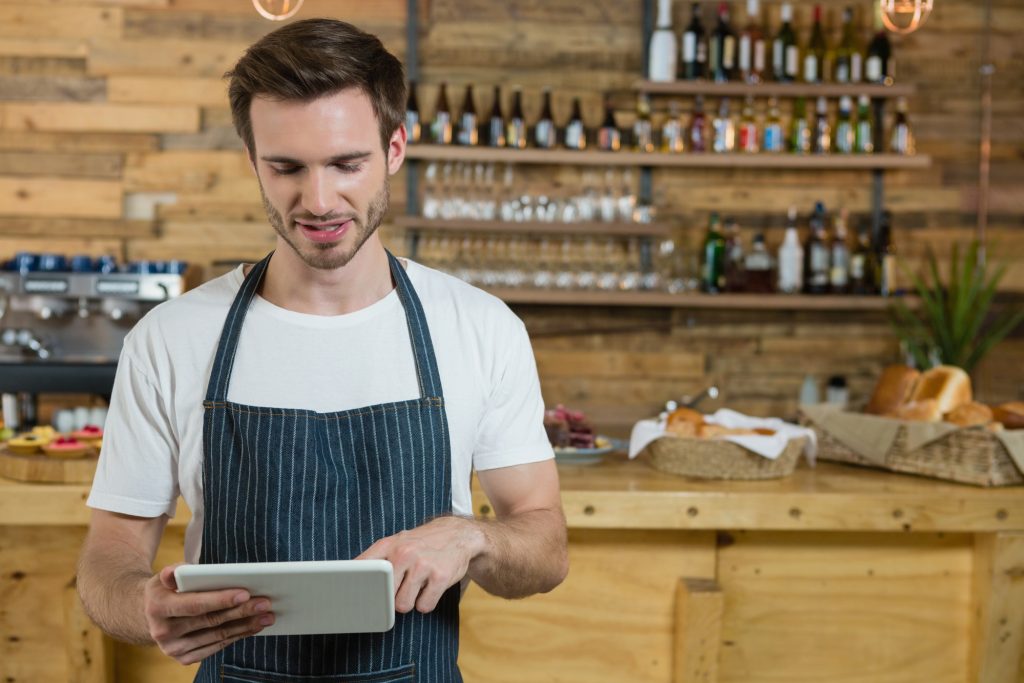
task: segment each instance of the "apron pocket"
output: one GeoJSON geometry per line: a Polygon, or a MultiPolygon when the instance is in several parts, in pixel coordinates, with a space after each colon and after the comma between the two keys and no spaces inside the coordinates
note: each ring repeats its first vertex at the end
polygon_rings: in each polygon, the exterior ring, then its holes
{"type": "Polygon", "coordinates": [[[226,664],[221,666],[221,680],[227,683],[415,683],[415,664],[410,664],[387,670],[371,672],[348,674],[310,675],[293,675],[261,671],[226,664]]]}

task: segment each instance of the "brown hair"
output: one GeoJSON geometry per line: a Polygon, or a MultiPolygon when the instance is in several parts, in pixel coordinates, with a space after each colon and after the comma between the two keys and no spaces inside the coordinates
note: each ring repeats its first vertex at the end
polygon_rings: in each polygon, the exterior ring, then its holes
{"type": "Polygon", "coordinates": [[[400,61],[386,50],[379,38],[343,21],[319,18],[294,22],[271,32],[249,47],[233,69],[224,75],[229,79],[229,100],[235,129],[252,156],[255,152],[249,107],[254,96],[283,101],[291,100],[310,101],[352,87],[360,88],[369,98],[377,119],[383,149],[387,151],[392,134],[403,123],[406,92],[403,67],[400,61]]]}

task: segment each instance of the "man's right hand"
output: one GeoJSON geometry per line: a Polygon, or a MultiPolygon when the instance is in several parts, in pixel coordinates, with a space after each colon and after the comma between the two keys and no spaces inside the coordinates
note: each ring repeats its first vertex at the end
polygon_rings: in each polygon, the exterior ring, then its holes
{"type": "Polygon", "coordinates": [[[214,591],[178,593],[174,574],[175,564],[164,568],[147,582],[144,589],[145,616],[150,635],[162,651],[182,664],[193,664],[223,649],[234,642],[257,633],[274,622],[274,615],[270,611],[270,600],[264,597],[253,597],[243,589],[229,589],[214,591]]]}

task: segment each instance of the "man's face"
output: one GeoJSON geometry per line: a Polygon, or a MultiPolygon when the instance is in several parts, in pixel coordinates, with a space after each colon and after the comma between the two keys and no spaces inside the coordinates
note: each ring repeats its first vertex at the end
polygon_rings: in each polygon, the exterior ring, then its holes
{"type": "Polygon", "coordinates": [[[335,269],[346,265],[376,230],[388,208],[388,176],[398,170],[404,157],[405,131],[401,127],[392,138],[387,156],[381,147],[377,120],[369,99],[361,90],[351,88],[310,102],[274,101],[260,97],[253,98],[250,110],[254,144],[254,165],[259,181],[264,206],[270,222],[282,240],[288,244],[305,264],[315,269],[335,269]]]}

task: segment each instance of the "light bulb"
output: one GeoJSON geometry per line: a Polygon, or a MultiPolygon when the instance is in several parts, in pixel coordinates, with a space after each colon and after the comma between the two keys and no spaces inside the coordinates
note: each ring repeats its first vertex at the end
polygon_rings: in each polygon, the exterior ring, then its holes
{"type": "Polygon", "coordinates": [[[290,18],[295,15],[303,4],[303,0],[252,0],[254,6],[260,15],[269,20],[278,21],[282,21],[290,18]]]}
{"type": "Polygon", "coordinates": [[[914,31],[922,25],[932,10],[934,0],[879,0],[882,13],[882,22],[888,31],[900,34],[908,34],[914,31]]]}

